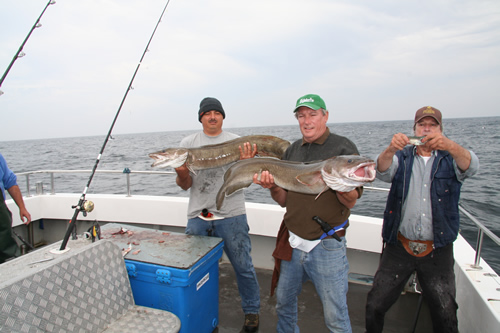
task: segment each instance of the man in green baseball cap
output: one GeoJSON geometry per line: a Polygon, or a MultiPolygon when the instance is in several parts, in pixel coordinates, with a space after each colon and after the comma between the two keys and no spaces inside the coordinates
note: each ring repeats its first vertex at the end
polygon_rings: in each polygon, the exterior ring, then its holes
{"type": "Polygon", "coordinates": [[[322,109],[326,111],[327,111],[326,105],[324,101],[320,96],[313,94],[308,94],[298,99],[294,111],[295,113],[300,107],[305,106],[311,109],[315,110],[322,109]]]}
{"type": "MultiPolygon", "coordinates": [[[[254,175],[253,182],[269,189],[274,200],[286,209],[277,239],[274,253],[275,265],[271,289],[273,293],[276,286],[277,303],[276,307],[278,318],[277,333],[298,332],[297,318],[298,296],[301,291],[303,282],[309,278],[321,294],[326,326],[330,332],[352,332],[346,298],[348,286],[348,276],[349,266],[346,254],[346,230],[349,225],[348,218],[352,209],[363,191],[362,186],[346,193],[327,189],[318,197],[313,194],[304,194],[283,189],[274,183],[273,175],[264,170],[260,175],[254,175]],[[319,223],[314,220],[317,216],[337,232],[333,236],[327,236],[319,223]],[[289,241],[291,236],[293,240],[293,248],[289,241]]],[[[302,162],[309,162],[323,160],[340,155],[360,155],[354,143],[347,138],[330,132],[327,123],[329,114],[323,99],[315,94],[307,94],[297,100],[294,111],[303,137],[290,145],[283,156],[283,160],[302,162]]]]}

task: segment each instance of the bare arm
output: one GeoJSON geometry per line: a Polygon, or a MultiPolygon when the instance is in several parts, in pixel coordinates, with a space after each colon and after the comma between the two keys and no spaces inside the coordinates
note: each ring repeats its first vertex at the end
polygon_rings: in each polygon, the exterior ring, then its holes
{"type": "Polygon", "coordinates": [[[379,172],[383,172],[387,170],[391,165],[395,154],[398,150],[402,150],[409,142],[408,137],[404,134],[398,133],[393,136],[390,144],[379,156],[377,160],[377,169],[379,172]]]}
{"type": "Polygon", "coordinates": [[[461,171],[465,171],[469,168],[471,161],[471,156],[469,151],[461,146],[457,143],[444,136],[442,133],[435,133],[427,136],[422,140],[429,149],[436,150],[441,150],[448,151],[455,161],[457,165],[461,171]]]}
{"type": "Polygon", "coordinates": [[[287,195],[288,192],[274,183],[274,179],[272,175],[267,171],[263,171],[260,176],[260,180],[258,174],[253,175],[253,183],[260,185],[264,188],[270,189],[271,195],[274,201],[276,201],[281,207],[285,207],[287,195]]]}
{"type": "Polygon", "coordinates": [[[350,209],[352,209],[355,205],[359,196],[359,192],[355,189],[349,192],[342,192],[336,191],[336,194],[339,201],[345,206],[350,209]]]}
{"type": "Polygon", "coordinates": [[[177,174],[176,180],[176,184],[182,188],[184,190],[188,190],[192,185],[192,178],[186,165],[182,165],[181,167],[175,169],[175,170],[177,174]]]}
{"type": "Polygon", "coordinates": [[[27,210],[25,206],[24,202],[20,189],[18,185],[14,185],[8,189],[7,190],[19,209],[20,217],[24,224],[29,224],[31,221],[31,216],[29,212],[27,210]]]}

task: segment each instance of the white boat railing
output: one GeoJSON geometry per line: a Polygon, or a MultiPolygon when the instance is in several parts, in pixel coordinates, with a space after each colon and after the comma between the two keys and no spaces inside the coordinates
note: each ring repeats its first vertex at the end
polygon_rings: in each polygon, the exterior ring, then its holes
{"type": "MultiPolygon", "coordinates": [[[[481,254],[484,236],[485,234],[494,242],[500,247],[500,237],[497,236],[482,223],[478,220],[459,204],[459,210],[472,221],[477,228],[478,229],[478,233],[475,251],[475,258],[473,268],[480,268],[480,264],[481,254]]],[[[369,186],[365,186],[364,189],[371,191],[380,191],[387,192],[390,190],[386,188],[380,188],[369,186]]]]}
{"type": "MultiPolygon", "coordinates": [[[[25,176],[26,180],[27,194],[28,197],[31,196],[30,185],[30,175],[37,174],[50,174],[50,194],[55,194],[55,188],[54,175],[55,173],[66,174],[72,174],[77,173],[86,174],[90,174],[93,170],[39,170],[36,171],[17,173],[18,176],[25,176]]],[[[145,174],[166,175],[170,174],[175,175],[176,173],[172,171],[133,171],[126,167],[123,171],[113,170],[96,170],[96,173],[109,174],[126,174],[127,187],[126,185],[127,196],[131,196],[130,174],[145,174]]]]}
{"type": "MultiPolygon", "coordinates": [[[[488,236],[497,246],[500,246],[500,237],[497,236],[482,223],[469,213],[466,209],[459,205],[460,211],[474,223],[478,230],[478,234],[475,251],[475,259],[473,268],[480,268],[480,263],[482,247],[483,245],[484,235],[488,236]]],[[[50,174],[50,194],[55,194],[55,187],[54,174],[66,174],[75,173],[90,174],[92,170],[40,170],[38,171],[34,171],[19,173],[16,175],[26,177],[27,197],[31,196],[30,185],[30,176],[36,174],[50,174]]],[[[131,196],[130,175],[133,174],[169,175],[176,175],[175,171],[133,171],[127,168],[122,171],[116,170],[96,170],[96,173],[109,174],[125,174],[127,183],[126,188],[127,196],[131,196]]],[[[389,188],[382,188],[370,186],[364,186],[365,190],[371,191],[388,192],[389,188]]],[[[38,189],[43,188],[43,184],[37,183],[37,194],[41,194],[43,191],[38,189]]]]}

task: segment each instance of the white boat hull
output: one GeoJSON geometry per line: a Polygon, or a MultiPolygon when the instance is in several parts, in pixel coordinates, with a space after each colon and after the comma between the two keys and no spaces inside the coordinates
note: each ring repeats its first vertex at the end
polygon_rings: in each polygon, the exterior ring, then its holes
{"type": "MultiPolygon", "coordinates": [[[[461,235],[454,244],[455,252],[455,269],[457,285],[457,294],[459,326],[460,332],[500,332],[500,303],[499,278],[489,265],[482,259],[480,270],[473,268],[475,252],[461,235]]],[[[127,223],[145,225],[166,230],[181,231],[185,228],[187,221],[186,215],[188,198],[179,197],[134,195],[129,197],[122,195],[92,194],[85,197],[95,203],[95,209],[85,217],[80,213],[78,221],[89,221],[127,223]]],[[[382,245],[381,231],[382,219],[356,215],[351,215],[348,233],[348,255],[350,266],[350,277],[368,277],[368,279],[355,279],[367,282],[375,274],[382,245]]],[[[247,203],[246,205],[252,243],[252,256],[256,267],[270,270],[275,266],[271,255],[275,245],[275,239],[285,210],[277,205],[247,203]]],[[[72,206],[79,202],[80,194],[46,194],[24,198],[34,221],[42,219],[49,221],[57,220],[68,221],[73,216],[74,210],[72,206]]],[[[9,208],[14,214],[13,227],[23,224],[18,216],[16,207],[12,200],[7,200],[9,208]]],[[[61,239],[45,239],[46,243],[61,239]]],[[[60,229],[65,228],[65,224],[59,224],[60,229]]],[[[61,235],[61,231],[51,235],[61,235]]]]}

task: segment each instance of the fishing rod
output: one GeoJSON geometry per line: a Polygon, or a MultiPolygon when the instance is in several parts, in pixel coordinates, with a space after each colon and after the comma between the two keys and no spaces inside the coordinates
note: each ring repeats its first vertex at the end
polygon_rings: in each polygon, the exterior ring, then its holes
{"type": "Polygon", "coordinates": [[[75,211],[72,218],[69,222],[60,250],[60,251],[64,251],[70,236],[75,226],[78,214],[82,211],[85,217],[87,212],[93,211],[94,204],[90,201],[85,200],[86,194],[94,176],[102,155],[107,143],[108,142],[123,105],[127,97],[130,90],[132,90],[132,84],[153,38],[164,14],[170,1],[168,0],[154,29],[146,46],[138,64],[120,104],[110,128],[99,153],[86,186],[81,196],[77,205],[72,207],[75,211]]]}
{"type": "MultiPolygon", "coordinates": [[[[22,57],[25,55],[22,51],[24,46],[28,40],[34,30],[35,29],[41,27],[41,24],[39,23],[41,18],[50,4],[51,6],[57,2],[53,0],[49,0],[42,12],[34,24],[23,42],[14,56],[6,70],[0,80],[0,87],[1,87],[6,77],[13,65],[17,59],[22,57]]],[[[0,91],[0,96],[4,93],[0,91]]]]}

